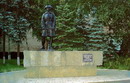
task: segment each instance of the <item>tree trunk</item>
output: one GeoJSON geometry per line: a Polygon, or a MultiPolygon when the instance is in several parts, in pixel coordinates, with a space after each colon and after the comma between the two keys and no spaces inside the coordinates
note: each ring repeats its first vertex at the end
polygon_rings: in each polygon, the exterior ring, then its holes
{"type": "Polygon", "coordinates": [[[128,36],[127,47],[127,51],[126,56],[127,54],[130,58],[130,33],[128,36]]]}
{"type": "Polygon", "coordinates": [[[26,37],[26,42],[27,50],[29,50],[29,48],[27,39],[26,37]]]}
{"type": "Polygon", "coordinates": [[[120,55],[127,56],[125,55],[129,55],[130,56],[129,52],[130,54],[130,34],[127,35],[123,37],[123,41],[121,45],[120,55]]]}
{"type": "Polygon", "coordinates": [[[18,41],[17,48],[17,65],[20,66],[20,45],[18,41]]]}
{"type": "Polygon", "coordinates": [[[8,36],[8,60],[11,60],[10,48],[10,38],[8,36]]]}
{"type": "Polygon", "coordinates": [[[3,64],[5,64],[5,32],[3,32],[3,64]]]}
{"type": "Polygon", "coordinates": [[[11,55],[9,51],[8,54],[8,60],[11,60],[11,55]]]}
{"type": "MultiPolygon", "coordinates": [[[[17,41],[17,65],[20,66],[20,43],[21,42],[17,41]]],[[[16,14],[16,23],[17,21],[16,25],[18,28],[19,30],[18,23],[18,15],[17,17],[18,12],[18,8],[17,7],[16,14]]],[[[19,39],[20,38],[20,34],[18,34],[19,39]]]]}

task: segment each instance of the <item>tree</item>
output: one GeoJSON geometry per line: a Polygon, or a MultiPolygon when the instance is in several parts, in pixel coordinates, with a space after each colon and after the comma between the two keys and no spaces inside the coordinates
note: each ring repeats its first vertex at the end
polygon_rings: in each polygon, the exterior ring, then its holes
{"type": "MultiPolygon", "coordinates": [[[[1,28],[4,34],[9,35],[7,36],[11,38],[11,40],[15,41],[16,44],[17,42],[17,57],[18,55],[17,61],[18,63],[16,64],[20,65],[19,56],[20,48],[20,44],[22,40],[26,37],[26,33],[25,35],[28,26],[29,26],[28,22],[27,20],[30,13],[29,12],[29,7],[28,0],[23,0],[25,1],[21,0],[2,0],[0,4],[1,9],[0,16],[1,24],[1,28]]],[[[3,53],[5,53],[5,37],[3,37],[3,53]]],[[[2,57],[5,57],[5,54],[3,54],[4,56],[2,57]]]]}
{"type": "Polygon", "coordinates": [[[13,30],[14,35],[13,33],[12,38],[12,39],[17,45],[17,65],[20,65],[20,43],[22,43],[22,39],[23,41],[26,37],[26,33],[27,29],[29,26],[29,24],[26,18],[27,18],[28,14],[27,13],[29,12],[26,12],[30,9],[28,7],[29,3],[28,5],[28,0],[22,1],[24,0],[21,0],[14,2],[13,6],[14,4],[14,9],[16,9],[16,11],[13,11],[17,14],[15,16],[16,22],[14,24],[16,25],[13,30]],[[21,8],[23,10],[18,10],[21,8]],[[26,15],[23,15],[24,14],[26,15]]]}
{"type": "Polygon", "coordinates": [[[85,37],[86,38],[84,44],[85,46],[85,50],[92,51],[106,51],[107,50],[106,46],[107,47],[105,43],[106,43],[105,39],[105,35],[104,28],[103,24],[100,23],[95,15],[97,10],[96,9],[95,7],[92,7],[90,12],[88,13],[90,14],[85,14],[83,18],[82,19],[84,20],[81,20],[81,24],[80,27],[77,28],[80,28],[86,32],[86,33],[83,34],[85,37]]]}
{"type": "Polygon", "coordinates": [[[5,10],[7,10],[6,6],[7,8],[7,4],[5,0],[2,0],[0,4],[0,7],[4,7],[0,9],[0,22],[1,20],[0,25],[0,29],[2,30],[3,40],[3,64],[5,64],[5,44],[6,34],[8,27],[8,21],[5,20],[8,20],[8,16],[9,12],[5,10]]]}
{"type": "Polygon", "coordinates": [[[76,18],[73,16],[77,16],[75,14],[75,10],[70,10],[71,8],[70,4],[69,6],[68,3],[64,3],[66,4],[62,4],[58,6],[57,6],[56,10],[58,15],[56,19],[57,19],[57,32],[56,30],[57,36],[55,38],[54,47],[59,50],[83,50],[83,46],[84,40],[85,39],[82,34],[82,30],[81,32],[78,28],[76,28],[78,24],[76,22],[76,18]]]}
{"type": "MultiPolygon", "coordinates": [[[[111,31],[114,33],[110,33],[106,34],[108,38],[106,38],[105,43],[107,40],[109,45],[110,41],[110,40],[115,39],[119,39],[122,43],[120,47],[121,47],[121,53],[123,50],[124,55],[128,54],[129,46],[127,44],[128,42],[130,37],[129,38],[129,33],[130,21],[129,23],[130,18],[129,1],[127,0],[86,0],[75,0],[77,1],[69,0],[37,0],[31,1],[33,0],[29,0],[29,3],[33,4],[30,6],[35,10],[32,10],[36,12],[31,15],[33,16],[29,18],[32,19],[33,23],[32,25],[34,34],[40,39],[41,32],[40,29],[41,28],[40,23],[41,16],[44,11],[44,9],[43,7],[47,4],[51,4],[54,8],[55,10],[56,5],[60,5],[68,3],[69,7],[70,5],[69,10],[71,11],[75,11],[75,14],[72,15],[73,19],[78,20],[78,21],[74,23],[78,24],[78,27],[80,24],[80,27],[84,27],[84,23],[83,25],[82,22],[78,22],[81,21],[84,19],[84,15],[88,15],[93,7],[97,8],[97,10],[96,14],[94,18],[98,19],[97,20],[97,23],[104,25],[105,27],[109,27],[109,31],[111,31]],[[127,49],[126,50],[126,54],[125,52],[123,49],[127,49]],[[113,35],[112,37],[110,36],[113,35]],[[128,40],[128,41],[124,41],[127,40],[128,40]]],[[[82,32],[82,35],[85,36],[86,34],[86,32],[84,32],[80,29],[78,28],[79,32],[82,32]]],[[[58,12],[54,10],[55,14],[59,17],[60,15],[58,10],[58,12]]],[[[56,45],[54,44],[56,47],[58,49],[56,45]]],[[[116,41],[118,40],[113,40],[116,41]]],[[[62,13],[64,13],[63,11],[62,13]]],[[[71,26],[70,24],[69,26],[71,26]]],[[[77,29],[77,26],[76,27],[77,29]]]]}
{"type": "Polygon", "coordinates": [[[130,1],[128,0],[114,0],[108,1],[100,0],[100,4],[97,0],[94,1],[98,3],[97,10],[98,10],[97,14],[98,20],[104,24],[106,26],[108,26],[110,31],[113,31],[113,33],[111,33],[115,38],[119,37],[117,38],[122,40],[119,40],[123,42],[122,43],[120,47],[121,47],[120,50],[120,55],[125,55],[129,54],[130,49],[128,43],[130,39],[129,35],[130,33],[130,11],[129,7],[130,5],[130,1]]]}
{"type": "Polygon", "coordinates": [[[93,17],[92,18],[90,14],[86,19],[89,19],[87,23],[88,26],[86,26],[86,29],[88,33],[86,37],[87,37],[86,46],[87,50],[92,50],[97,51],[101,50],[99,51],[105,51],[105,44],[103,40],[104,36],[104,32],[103,25],[98,22],[97,19],[98,18],[93,17]]]}
{"type": "Polygon", "coordinates": [[[16,25],[12,31],[9,32],[14,34],[10,34],[12,35],[11,39],[17,44],[17,65],[20,65],[20,45],[22,42],[26,37],[26,33],[27,29],[29,26],[29,24],[27,20],[23,17],[19,17],[19,19],[17,19],[17,21],[16,25]]]}
{"type": "MultiPolygon", "coordinates": [[[[6,19],[7,22],[6,23],[7,28],[5,29],[7,30],[6,34],[8,37],[8,59],[10,60],[11,59],[10,48],[10,44],[11,38],[8,36],[12,35],[10,34],[10,30],[11,32],[14,27],[13,22],[14,24],[15,20],[13,14],[13,13],[8,11],[6,15],[7,18],[6,19]]],[[[12,32],[12,34],[13,34],[13,33],[12,32]]]]}

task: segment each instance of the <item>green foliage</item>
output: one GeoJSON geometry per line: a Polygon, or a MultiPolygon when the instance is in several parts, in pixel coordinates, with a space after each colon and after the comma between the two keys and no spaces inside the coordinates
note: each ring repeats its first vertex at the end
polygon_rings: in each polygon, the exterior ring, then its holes
{"type": "MultiPolygon", "coordinates": [[[[1,9],[0,10],[0,19],[2,19],[0,23],[0,27],[1,25],[4,31],[16,39],[20,37],[20,40],[25,38],[25,33],[28,26],[24,26],[29,24],[30,22],[30,26],[33,30],[33,34],[37,36],[38,39],[42,38],[41,37],[41,25],[40,23],[42,14],[45,12],[44,6],[48,4],[52,5],[54,8],[54,13],[56,14],[57,20],[57,36],[54,41],[54,45],[56,49],[62,50],[64,50],[60,48],[64,48],[66,50],[76,50],[79,46],[78,50],[84,50],[90,49],[96,50],[98,46],[99,47],[104,47],[100,49],[102,49],[107,47],[108,51],[116,51],[112,49],[118,49],[110,45],[110,41],[112,40],[116,43],[112,43],[117,47],[117,45],[119,50],[119,47],[121,51],[126,52],[123,50],[127,50],[127,53],[123,54],[124,55],[128,54],[129,48],[129,44],[130,36],[129,38],[130,28],[130,11],[129,6],[130,8],[130,2],[127,0],[75,0],[77,1],[69,0],[1,0],[0,5],[1,9]],[[88,14],[92,15],[93,20],[88,20],[87,24],[82,22],[85,20],[84,15],[87,15],[89,18],[88,14]],[[105,26],[109,27],[108,31],[112,31],[112,33],[104,34],[101,27],[103,27],[105,26]],[[15,22],[17,21],[21,19],[21,18],[25,19],[28,21],[23,24],[25,25],[21,24],[19,25],[20,22],[15,22]],[[93,8],[97,9],[96,10],[95,14],[93,17],[92,12],[93,8]],[[97,43],[99,42],[103,42],[101,45],[97,43]],[[87,27],[86,31],[82,28],[87,27]],[[16,35],[18,36],[14,35],[16,34],[20,34],[22,36],[16,35]],[[86,48],[84,49],[84,45],[85,43],[86,48]],[[118,41],[116,40],[120,41],[119,43],[114,41],[118,41]],[[25,30],[22,26],[26,27],[25,30]],[[14,29],[14,32],[10,31],[14,29]],[[105,44],[103,46],[103,43],[107,43],[105,44]],[[16,26],[18,27],[16,29],[15,25],[16,26]],[[66,5],[65,6],[65,7],[62,6],[66,5]],[[94,44],[93,45],[93,46],[90,45],[94,44]],[[9,21],[4,21],[7,20],[9,21]],[[99,27],[101,28],[96,28],[99,27]]],[[[17,40],[14,41],[19,41],[19,39],[17,40]]]]}
{"type": "Polygon", "coordinates": [[[103,50],[101,51],[105,50],[104,46],[105,48],[105,43],[102,42],[104,42],[103,39],[104,35],[102,34],[104,34],[103,25],[98,22],[96,18],[90,17],[86,18],[89,19],[87,23],[89,25],[85,28],[87,29],[88,35],[87,34],[88,39],[86,43],[86,46],[87,50],[93,50],[97,51],[98,50],[103,50]]]}
{"type": "Polygon", "coordinates": [[[130,34],[125,34],[127,35],[124,35],[122,39],[123,39],[123,40],[120,47],[121,47],[120,54],[126,56],[124,55],[129,55],[130,57],[130,34]]]}
{"type": "Polygon", "coordinates": [[[77,19],[74,17],[75,13],[75,10],[71,11],[73,10],[70,10],[71,6],[66,3],[64,4],[60,4],[62,5],[57,6],[56,10],[58,14],[57,19],[56,17],[57,21],[57,32],[56,30],[57,36],[55,37],[55,41],[53,46],[57,49],[60,50],[83,50],[83,46],[84,40],[85,39],[82,35],[82,32],[78,29],[76,28],[78,24],[77,24],[75,20],[77,19]]]}
{"type": "Polygon", "coordinates": [[[33,20],[33,24],[31,24],[31,25],[33,29],[33,34],[35,37],[36,35],[38,39],[41,39],[41,25],[40,23],[42,14],[45,12],[45,8],[44,10],[45,5],[49,4],[53,6],[54,10],[54,12],[56,15],[57,16],[61,15],[57,13],[60,13],[55,10],[57,8],[55,7],[62,4],[64,5],[65,3],[69,3],[67,4],[71,7],[70,8],[69,10],[71,11],[75,10],[75,14],[72,16],[76,18],[75,19],[80,21],[83,15],[90,10],[88,4],[87,6],[88,2],[85,0],[81,0],[83,1],[79,0],[74,1],[72,0],[32,0],[34,1],[29,0],[31,4],[31,6],[30,6],[33,10],[34,11],[31,16],[32,19],[30,20],[33,20]]]}
{"type": "Polygon", "coordinates": [[[12,28],[14,29],[9,31],[11,39],[16,42],[22,42],[22,40],[26,38],[26,33],[27,29],[29,26],[29,24],[27,20],[23,17],[19,17],[19,19],[17,19],[17,23],[16,23],[14,28],[12,28]]]}
{"type": "MultiPolygon", "coordinates": [[[[97,8],[96,16],[99,22],[103,24],[105,26],[109,27],[109,29],[108,30],[112,32],[108,34],[106,34],[108,39],[109,40],[105,40],[108,41],[108,44],[111,42],[109,41],[114,39],[114,42],[117,37],[117,39],[121,39],[120,41],[122,42],[118,44],[120,44],[120,52],[124,52],[120,54],[123,55],[121,54],[125,55],[130,53],[127,51],[130,51],[129,48],[128,41],[130,40],[130,36],[129,38],[128,36],[130,32],[130,25],[129,27],[130,21],[129,22],[130,18],[130,8],[129,10],[130,5],[130,1],[128,0],[88,0],[90,7],[90,8],[95,7],[97,8]],[[113,37],[110,36],[113,35],[113,37]]],[[[115,51],[114,49],[113,51],[115,51]]]]}
{"type": "Polygon", "coordinates": [[[4,31],[6,34],[7,35],[12,38],[10,39],[16,42],[19,42],[17,41],[22,42],[20,41],[26,37],[26,31],[29,26],[29,24],[27,20],[27,17],[28,15],[26,10],[29,9],[28,6],[28,0],[23,0],[25,1],[19,0],[13,0],[15,1],[11,0],[9,1],[5,0],[2,0],[0,4],[0,7],[2,7],[0,13],[0,22],[1,20],[0,24],[2,31],[4,31]]]}
{"type": "MultiPolygon", "coordinates": [[[[33,31],[34,29],[34,34],[40,39],[41,36],[40,23],[42,13],[46,11],[43,9],[46,4],[51,4],[54,8],[54,9],[57,7],[55,6],[65,5],[66,3],[70,6],[69,9],[66,8],[62,9],[62,6],[60,10],[55,10],[54,11],[54,12],[58,18],[59,19],[59,21],[56,22],[59,23],[57,28],[58,28],[56,33],[59,37],[59,39],[59,40],[63,40],[61,39],[60,38],[62,38],[67,35],[66,34],[59,36],[60,35],[59,32],[59,30],[64,31],[65,28],[59,28],[59,26],[64,26],[64,27],[68,26],[72,29],[69,31],[68,30],[64,33],[71,33],[73,30],[74,32],[76,27],[77,28],[78,28],[79,32],[83,34],[78,34],[83,36],[81,38],[88,37],[85,35],[88,35],[88,32],[84,31],[81,31],[84,29],[80,29],[85,27],[85,24],[83,23],[84,17],[84,15],[87,15],[91,13],[93,8],[95,7],[96,8],[96,12],[94,17],[92,18],[96,19],[98,19],[94,22],[98,24],[94,24],[90,26],[92,27],[87,29],[89,31],[91,31],[95,29],[99,29],[99,28],[92,28],[94,26],[100,27],[108,26],[110,31],[111,30],[112,30],[114,36],[112,37],[108,34],[101,35],[102,34],[102,31],[98,30],[90,34],[89,32],[89,36],[90,35],[92,39],[89,39],[89,40],[95,42],[102,41],[102,39],[100,40],[95,40],[94,37],[103,37],[103,43],[109,44],[107,45],[103,45],[103,48],[109,47],[106,49],[111,48],[111,46],[109,46],[110,42],[110,40],[115,39],[122,39],[119,41],[123,41],[122,36],[126,35],[128,35],[123,33],[128,33],[130,29],[129,28],[129,23],[130,25],[129,18],[129,2],[126,0],[122,1],[122,0],[85,0],[75,0],[77,1],[69,0],[35,0],[33,5],[32,6],[37,13],[38,14],[33,15],[33,17],[35,17],[34,23],[35,25],[33,31]],[[71,11],[73,15],[69,17],[69,16],[67,17],[67,14],[68,16],[71,11]],[[73,21],[72,19],[73,19],[77,22],[74,22],[75,24],[72,23],[73,21]],[[61,19],[62,18],[61,16],[64,15],[66,16],[62,16],[66,19],[61,19]],[[70,11],[68,13],[67,9],[68,10],[70,11]],[[61,22],[64,21],[65,21],[65,23],[61,22]],[[74,29],[72,27],[75,27],[74,29]],[[101,34],[100,35],[96,35],[99,34],[101,34]],[[58,13],[61,12],[60,14],[58,13]],[[71,19],[67,19],[69,18],[71,19]],[[72,24],[70,24],[71,22],[72,24]],[[74,12],[76,13],[73,13],[74,12]],[[89,29],[92,29],[90,30],[89,29]]],[[[54,45],[57,49],[62,47],[58,47],[60,46],[63,46],[67,44],[72,46],[72,44],[70,43],[66,43],[66,44],[62,43],[64,41],[60,41],[61,45],[58,46],[58,43],[58,42],[54,44],[54,45]]],[[[87,42],[83,39],[82,38],[81,41],[84,40],[84,42],[87,42]]],[[[92,22],[94,21],[90,21],[90,25],[92,22]]],[[[75,38],[75,37],[76,36],[72,37],[75,38]]],[[[88,40],[88,39],[88,38],[85,39],[88,40]]],[[[88,41],[87,43],[85,43],[87,45],[88,41]]],[[[98,46],[101,47],[101,46],[102,45],[98,46]]],[[[81,48],[84,49],[84,47],[81,48]]],[[[89,25],[88,23],[87,25],[89,25]]],[[[110,34],[112,34],[111,32],[110,34]]],[[[75,40],[74,42],[76,42],[75,40]]],[[[93,46],[92,48],[94,48],[93,46]]],[[[88,46],[89,48],[89,45],[88,46]]]]}
{"type": "Polygon", "coordinates": [[[99,1],[101,1],[100,6],[97,6],[97,10],[98,10],[96,14],[96,17],[97,15],[99,21],[101,22],[106,26],[108,26],[110,31],[112,31],[111,35],[110,35],[109,34],[109,39],[111,38],[111,41],[114,38],[114,39],[118,38],[116,39],[121,39],[120,42],[121,40],[120,48],[120,52],[124,52],[120,54],[125,55],[129,54],[129,50],[130,52],[128,42],[130,39],[130,35],[129,37],[130,31],[130,25],[129,27],[130,20],[129,22],[130,18],[130,8],[129,10],[130,5],[130,1],[126,0],[112,0],[104,2],[106,1],[102,0],[99,1]],[[114,35],[114,37],[112,39],[111,36],[112,35],[114,35]]]}
{"type": "MultiPolygon", "coordinates": [[[[22,66],[18,66],[17,67],[16,60],[7,60],[7,63],[6,61],[7,64],[2,64],[2,61],[4,60],[0,59],[0,74],[1,72],[5,72],[16,71],[26,69],[22,66]]],[[[20,65],[23,65],[23,60],[21,60],[21,62],[22,64],[20,65]]]]}
{"type": "Polygon", "coordinates": [[[126,70],[130,70],[130,63],[129,65],[130,61],[130,57],[127,57],[115,56],[115,58],[113,57],[107,57],[104,61],[104,63],[102,67],[99,68],[111,69],[115,69],[126,70]]]}
{"type": "Polygon", "coordinates": [[[82,26],[78,28],[80,28],[86,32],[87,33],[84,33],[85,38],[86,36],[86,41],[84,42],[85,46],[85,50],[98,51],[105,51],[108,49],[106,47],[108,46],[106,45],[104,40],[105,36],[103,35],[105,35],[103,27],[104,27],[98,20],[95,15],[96,11],[96,8],[94,7],[92,8],[90,13],[86,15],[83,16],[85,17],[81,19],[85,19],[80,21],[82,22],[82,25],[79,26],[82,26]]]}

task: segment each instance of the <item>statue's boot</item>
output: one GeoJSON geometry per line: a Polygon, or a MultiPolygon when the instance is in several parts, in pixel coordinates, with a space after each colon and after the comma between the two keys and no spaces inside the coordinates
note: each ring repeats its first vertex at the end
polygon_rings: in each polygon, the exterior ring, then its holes
{"type": "Polygon", "coordinates": [[[54,51],[54,49],[53,48],[49,46],[48,51],[54,51]]]}
{"type": "Polygon", "coordinates": [[[45,47],[44,44],[45,46],[45,41],[46,37],[42,37],[42,48],[40,48],[40,51],[46,51],[45,47]]]}
{"type": "Polygon", "coordinates": [[[47,50],[43,47],[38,50],[42,51],[46,51],[47,50]]]}
{"type": "Polygon", "coordinates": [[[54,49],[52,47],[53,38],[51,37],[50,36],[50,41],[48,47],[49,45],[48,50],[49,51],[54,51],[54,49]]]}

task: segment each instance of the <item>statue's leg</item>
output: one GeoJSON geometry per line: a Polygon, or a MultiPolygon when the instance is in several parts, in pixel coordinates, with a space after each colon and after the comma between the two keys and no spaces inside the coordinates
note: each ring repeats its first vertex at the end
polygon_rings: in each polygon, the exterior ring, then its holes
{"type": "Polygon", "coordinates": [[[48,50],[53,50],[52,45],[53,41],[53,37],[50,37],[49,48],[48,50]]]}
{"type": "Polygon", "coordinates": [[[46,37],[42,36],[42,49],[45,50],[45,43],[46,37]]]}

